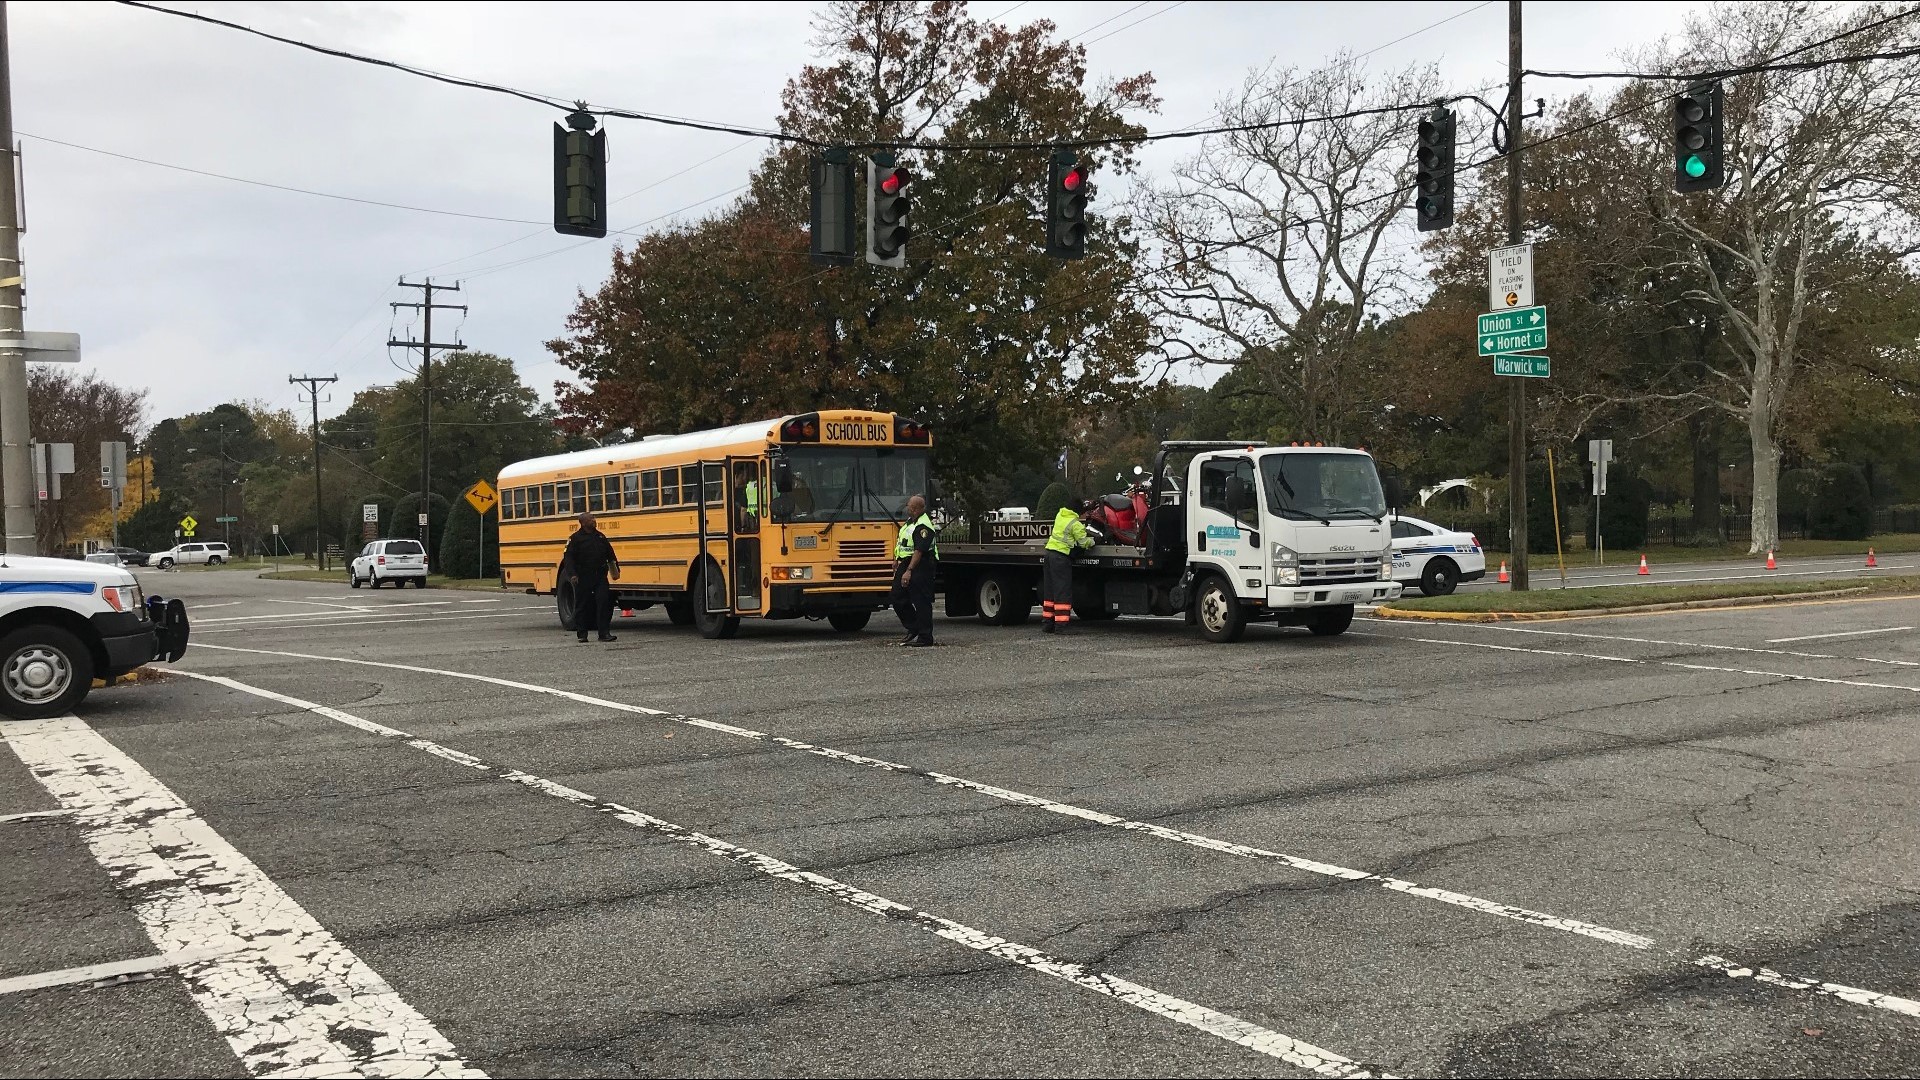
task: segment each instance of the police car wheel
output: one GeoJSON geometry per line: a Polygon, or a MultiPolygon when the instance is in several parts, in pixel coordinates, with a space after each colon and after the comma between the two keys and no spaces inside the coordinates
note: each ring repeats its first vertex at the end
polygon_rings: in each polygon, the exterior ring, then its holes
{"type": "Polygon", "coordinates": [[[26,626],[0,639],[0,712],[17,719],[39,719],[59,715],[70,710],[89,690],[95,673],[92,653],[71,633],[56,626],[26,626]]]}
{"type": "Polygon", "coordinates": [[[1423,594],[1430,596],[1448,595],[1455,591],[1459,580],[1459,570],[1452,560],[1441,558],[1432,558],[1427,564],[1421,576],[1420,585],[1423,594]]]}

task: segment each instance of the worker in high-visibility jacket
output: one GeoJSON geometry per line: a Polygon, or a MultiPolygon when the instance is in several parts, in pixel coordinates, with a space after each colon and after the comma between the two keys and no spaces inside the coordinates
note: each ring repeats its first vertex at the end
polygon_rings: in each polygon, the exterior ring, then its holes
{"type": "Polygon", "coordinates": [[[908,647],[929,647],[933,645],[933,610],[938,556],[937,529],[927,511],[926,501],[922,495],[913,495],[906,505],[906,521],[901,525],[895,548],[895,568],[891,600],[906,635],[899,644],[908,647]]]}
{"type": "Polygon", "coordinates": [[[1084,515],[1094,504],[1088,501],[1077,511],[1070,507],[1061,507],[1056,514],[1044,557],[1043,610],[1043,630],[1049,634],[1067,630],[1072,610],[1072,553],[1077,550],[1092,548],[1093,542],[1084,525],[1084,515]]]}

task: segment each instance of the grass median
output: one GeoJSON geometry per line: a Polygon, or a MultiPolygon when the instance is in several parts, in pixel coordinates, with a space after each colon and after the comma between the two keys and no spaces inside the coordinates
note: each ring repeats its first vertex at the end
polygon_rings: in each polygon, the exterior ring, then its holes
{"type": "MultiPolygon", "coordinates": [[[[1852,556],[1863,558],[1870,548],[1879,556],[1920,553],[1920,533],[1889,533],[1875,535],[1863,540],[1784,539],[1774,550],[1778,559],[1852,556]]],[[[1678,546],[1668,543],[1650,543],[1641,547],[1606,551],[1603,566],[1635,565],[1643,553],[1654,566],[1673,563],[1763,561],[1765,554],[1749,554],[1745,541],[1735,544],[1678,546]]],[[[1595,566],[1592,550],[1581,547],[1566,549],[1565,558],[1569,571],[1595,566]]],[[[1557,557],[1549,552],[1532,555],[1536,572],[1552,571],[1557,557]]],[[[1485,552],[1490,569],[1511,558],[1511,553],[1487,548],[1485,552]]]]}
{"type": "Polygon", "coordinates": [[[1827,579],[1784,581],[1759,580],[1715,583],[1629,585],[1597,588],[1545,589],[1525,592],[1478,591],[1435,597],[1403,598],[1382,606],[1406,612],[1503,613],[1531,613],[1592,610],[1826,592],[1839,589],[1864,590],[1863,594],[1920,593],[1920,575],[1880,577],[1843,576],[1827,579]]]}

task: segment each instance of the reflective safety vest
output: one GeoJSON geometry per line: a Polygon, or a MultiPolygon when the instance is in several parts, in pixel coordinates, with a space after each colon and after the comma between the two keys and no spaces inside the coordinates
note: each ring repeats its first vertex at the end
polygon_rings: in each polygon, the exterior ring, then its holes
{"type": "Polygon", "coordinates": [[[757,481],[751,479],[744,487],[744,498],[746,511],[749,516],[758,516],[758,488],[757,481]]]}
{"type": "Polygon", "coordinates": [[[913,532],[923,524],[934,534],[935,540],[931,554],[934,559],[938,559],[937,530],[928,514],[923,513],[920,517],[902,525],[896,543],[895,554],[896,560],[910,559],[913,554],[913,532]]]}
{"type": "Polygon", "coordinates": [[[1093,543],[1076,511],[1067,507],[1058,509],[1046,550],[1069,556],[1075,548],[1091,548],[1093,543]]]}

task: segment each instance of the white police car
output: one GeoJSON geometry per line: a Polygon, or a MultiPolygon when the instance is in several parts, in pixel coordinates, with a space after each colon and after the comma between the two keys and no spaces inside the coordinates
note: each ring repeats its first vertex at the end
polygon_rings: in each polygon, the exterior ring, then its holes
{"type": "Polygon", "coordinates": [[[183,603],[146,596],[132,574],[122,567],[78,560],[0,555],[0,715],[22,720],[53,717],[71,710],[88,692],[95,678],[112,680],[154,660],[175,661],[186,651],[189,628],[183,603]]]}
{"type": "Polygon", "coordinates": [[[1401,515],[1392,522],[1393,580],[1410,586],[1417,585],[1426,596],[1451,594],[1460,582],[1482,579],[1486,573],[1485,555],[1474,534],[1449,530],[1430,522],[1401,515]]]}

